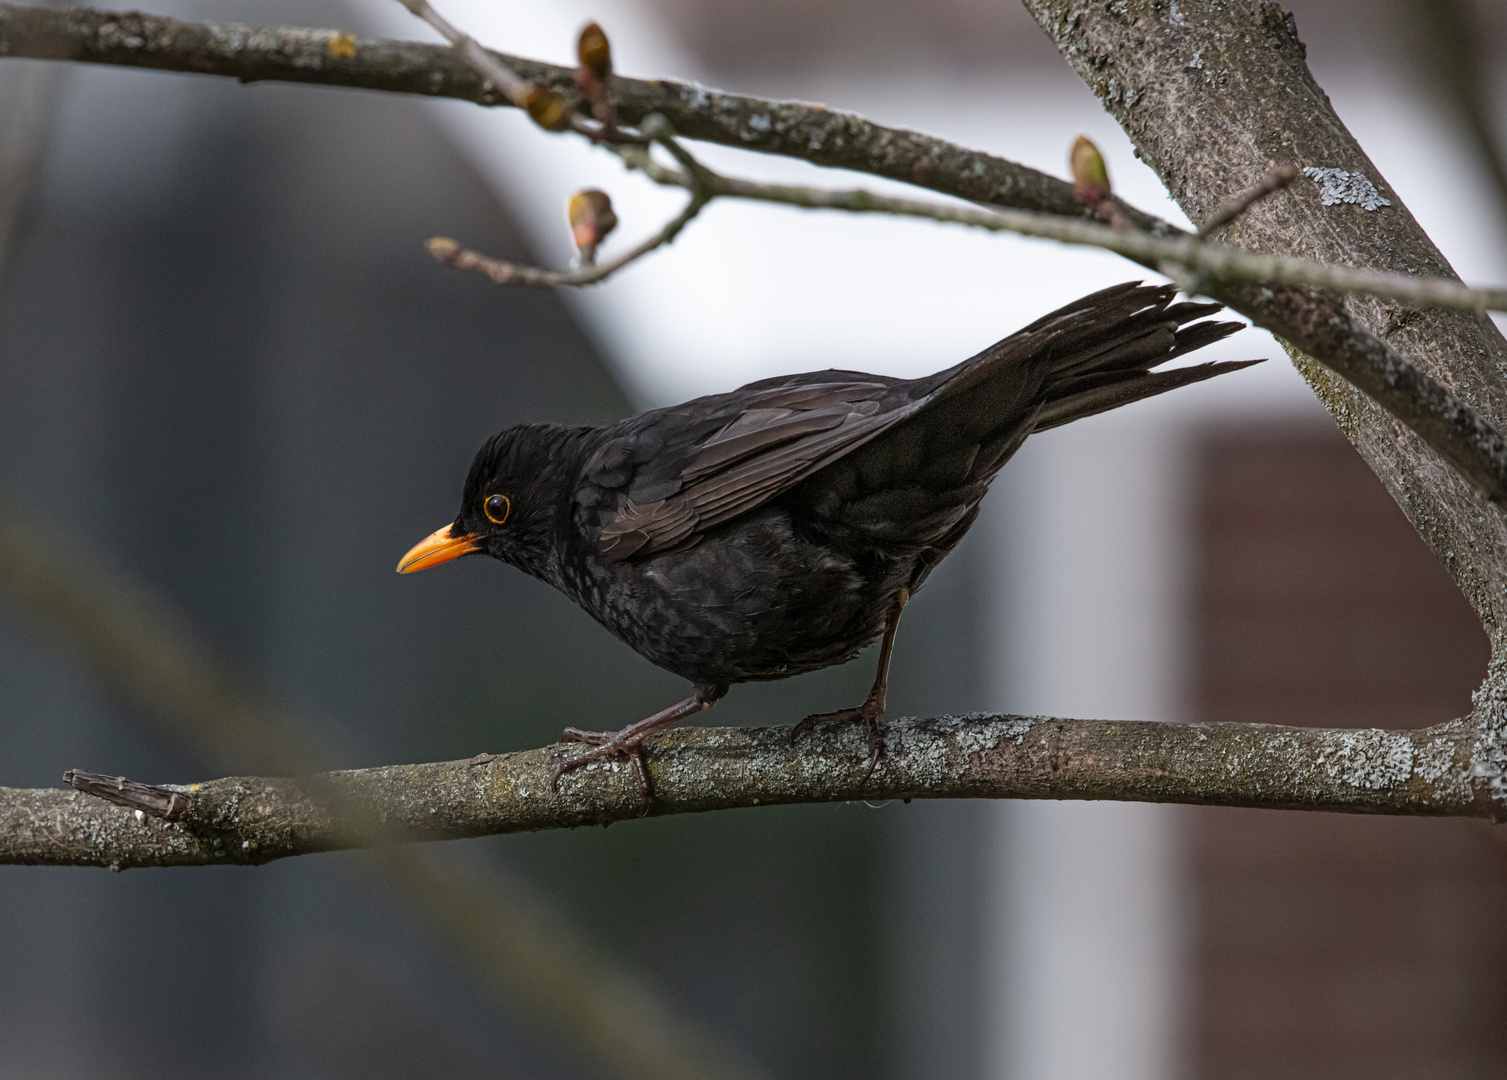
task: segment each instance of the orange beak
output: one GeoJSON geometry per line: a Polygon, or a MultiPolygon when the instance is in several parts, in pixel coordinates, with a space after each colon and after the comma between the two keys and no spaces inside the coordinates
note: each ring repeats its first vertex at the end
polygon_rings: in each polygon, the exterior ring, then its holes
{"type": "Polygon", "coordinates": [[[478,534],[452,536],[450,525],[441,528],[416,545],[403,556],[397,567],[397,573],[409,573],[445,563],[467,554],[481,550],[484,538],[478,534]]]}

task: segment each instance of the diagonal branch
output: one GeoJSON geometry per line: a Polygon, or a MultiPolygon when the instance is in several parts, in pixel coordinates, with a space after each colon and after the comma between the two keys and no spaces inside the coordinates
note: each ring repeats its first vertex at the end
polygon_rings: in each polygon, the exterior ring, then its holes
{"type": "MultiPolygon", "coordinates": [[[[1501,812],[1482,780],[1468,777],[1472,730],[1458,722],[1416,731],[1332,730],[1247,724],[1180,724],[975,715],[891,722],[887,734],[888,751],[869,779],[866,735],[849,725],[827,725],[792,747],[789,728],[677,728],[645,745],[656,794],[651,814],[664,815],[779,804],[911,798],[1050,798],[1131,800],[1370,813],[1490,817],[1501,812]]],[[[76,791],[0,789],[0,863],[129,867],[232,863],[249,864],[373,843],[372,820],[383,820],[388,836],[421,842],[607,823],[639,817],[642,805],[632,770],[618,765],[594,766],[566,775],[555,793],[549,775],[563,746],[462,761],[338,772],[294,779],[233,778],[158,791],[192,793],[192,804],[176,823],[159,820],[76,791]]]]}
{"type": "MultiPolygon", "coordinates": [[[[450,48],[436,44],[353,37],[335,30],[222,23],[191,23],[158,16],[80,8],[55,10],[0,3],[0,55],[83,62],[232,77],[244,82],[266,80],[376,90],[464,100],[487,106],[510,106],[514,103],[450,48]]],[[[1029,167],[916,132],[879,125],[861,117],[802,102],[770,101],[667,80],[642,80],[613,75],[610,82],[613,105],[621,122],[634,125],[659,112],[682,137],[809,161],[825,167],[848,168],[940,190],[973,201],[1075,216],[1083,213],[1070,184],[1029,167]]],[[[489,50],[499,63],[518,78],[552,90],[589,115],[589,104],[579,99],[573,69],[489,50]]],[[[1155,217],[1122,205],[1135,227],[1145,229],[1168,228],[1155,217]]]]}
{"type": "MultiPolygon", "coordinates": [[[[1248,249],[1413,274],[1453,276],[1448,263],[1361,148],[1311,74],[1293,17],[1262,0],[1206,0],[1130,13],[1118,5],[1079,5],[1070,0],[1026,0],[1026,5],[1087,85],[1098,95],[1192,220],[1204,220],[1228,197],[1232,177],[1258,176],[1275,157],[1345,179],[1351,190],[1323,194],[1300,180],[1285,195],[1259,202],[1231,226],[1231,235],[1248,249]]],[[[1489,320],[1477,314],[1418,310],[1356,296],[1344,300],[1305,290],[1229,285],[1210,289],[1211,294],[1281,335],[1305,378],[1460,586],[1498,645],[1507,639],[1507,516],[1484,504],[1439,461],[1440,455],[1479,484],[1481,476],[1464,462],[1498,462],[1507,417],[1507,342],[1489,320]]],[[[1478,698],[1478,719],[1489,711],[1507,763],[1507,712],[1495,691],[1478,698]]]]}

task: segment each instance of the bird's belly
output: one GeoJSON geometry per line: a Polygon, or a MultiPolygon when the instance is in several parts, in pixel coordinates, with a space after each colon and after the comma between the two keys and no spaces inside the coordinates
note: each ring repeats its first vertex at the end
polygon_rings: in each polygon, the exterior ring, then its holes
{"type": "Polygon", "coordinates": [[[725,683],[777,679],[844,662],[880,635],[891,596],[904,584],[909,570],[861,564],[860,560],[798,537],[783,514],[771,512],[743,519],[693,547],[636,563],[618,564],[610,581],[599,580],[598,601],[587,606],[604,625],[653,663],[697,683],[725,683]]]}

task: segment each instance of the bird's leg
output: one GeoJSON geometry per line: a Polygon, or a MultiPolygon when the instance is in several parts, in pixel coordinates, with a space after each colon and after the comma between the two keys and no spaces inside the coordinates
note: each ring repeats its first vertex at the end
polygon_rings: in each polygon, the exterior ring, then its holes
{"type": "Polygon", "coordinates": [[[652,798],[652,784],[642,756],[642,742],[648,736],[690,715],[708,708],[725,693],[726,686],[698,685],[690,697],[660,712],[615,732],[596,732],[567,727],[562,734],[563,741],[588,743],[594,748],[557,764],[551,775],[551,790],[557,790],[559,778],[565,773],[618,753],[625,754],[634,765],[640,790],[646,810],[652,798]]]}
{"type": "Polygon", "coordinates": [[[792,729],[791,739],[792,743],[801,735],[810,731],[817,723],[825,721],[848,722],[863,722],[867,730],[869,745],[869,768],[865,784],[885,751],[879,719],[886,710],[887,679],[895,635],[901,614],[910,594],[908,590],[901,588],[887,612],[885,628],[881,644],[876,677],[870,692],[863,704],[858,707],[807,716],[792,729]]]}

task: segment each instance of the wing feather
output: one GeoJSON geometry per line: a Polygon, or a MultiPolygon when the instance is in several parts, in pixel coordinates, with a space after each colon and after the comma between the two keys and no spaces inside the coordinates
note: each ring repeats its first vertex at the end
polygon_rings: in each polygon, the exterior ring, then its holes
{"type": "MultiPolygon", "coordinates": [[[[602,481],[620,493],[600,530],[601,552],[614,561],[647,557],[685,543],[701,532],[748,512],[912,414],[922,402],[871,375],[849,381],[829,378],[825,380],[761,388],[744,395],[736,412],[711,412],[713,428],[693,427],[682,448],[649,464],[635,448],[648,430],[602,448],[584,471],[590,477],[577,498],[578,506],[594,507],[603,502],[602,481]]],[[[667,422],[687,424],[695,414],[672,410],[667,422]]],[[[661,433],[655,445],[674,445],[674,435],[661,433]]]]}

